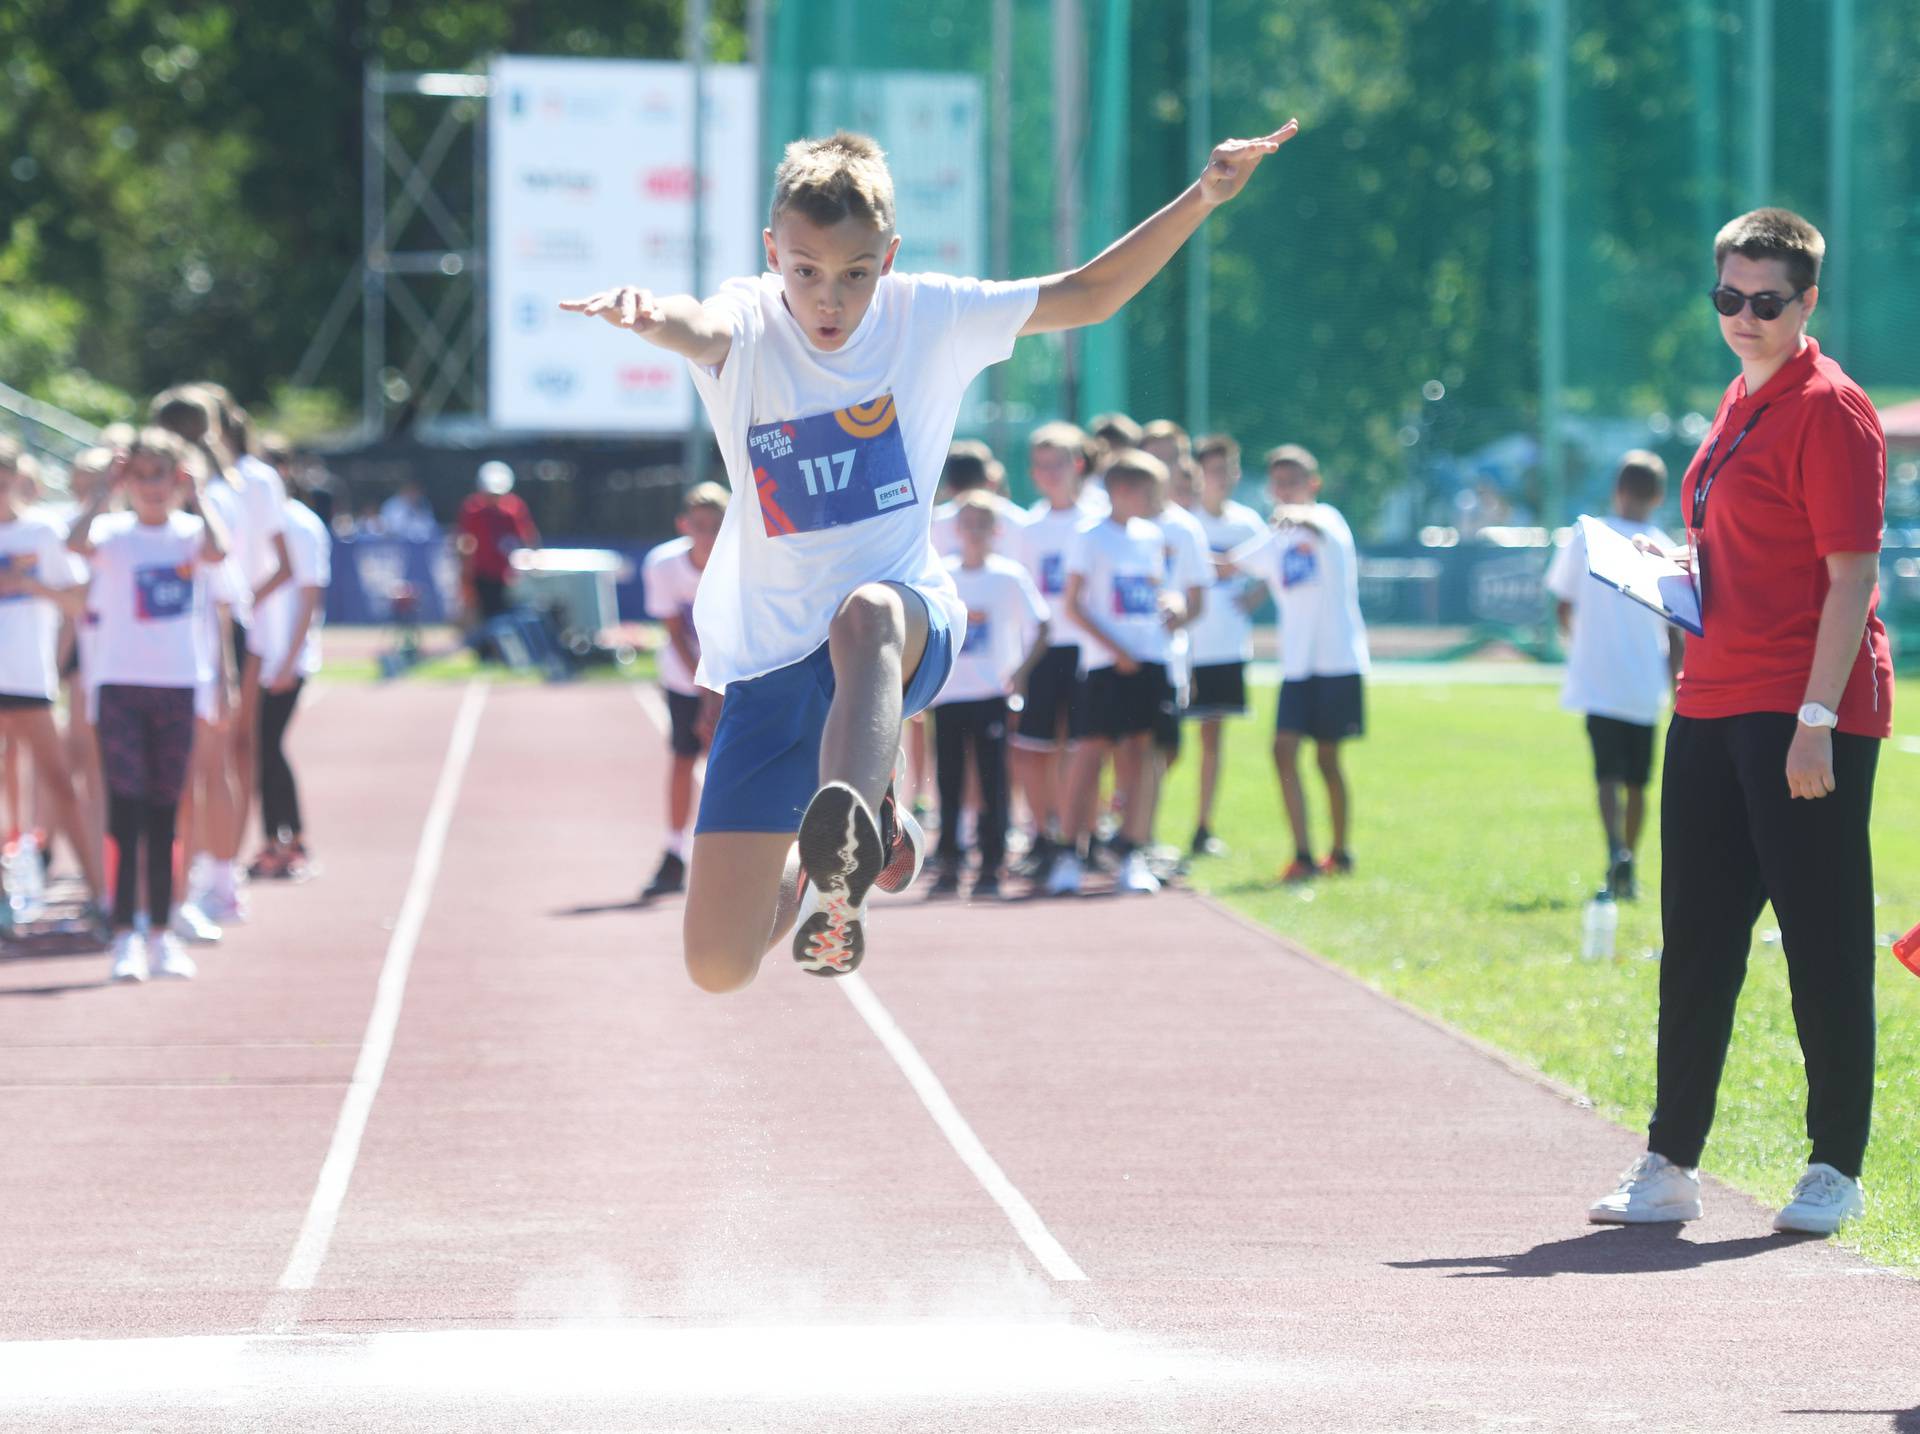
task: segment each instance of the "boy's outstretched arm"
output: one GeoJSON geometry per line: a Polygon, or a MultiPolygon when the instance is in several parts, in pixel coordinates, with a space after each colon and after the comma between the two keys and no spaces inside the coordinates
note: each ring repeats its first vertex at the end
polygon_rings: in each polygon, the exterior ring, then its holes
{"type": "Polygon", "coordinates": [[[731,333],[724,320],[708,314],[703,303],[692,295],[657,296],[636,286],[619,286],[582,299],[561,300],[559,307],[566,311],[601,317],[614,326],[630,330],[652,343],[705,367],[721,368],[731,348],[731,333]]]}
{"type": "Polygon", "coordinates": [[[1167,205],[1080,268],[1042,279],[1034,310],[1021,332],[1023,336],[1096,324],[1112,317],[1158,273],[1214,209],[1238,194],[1262,159],[1297,134],[1298,121],[1291,121],[1263,138],[1226,140],[1215,148],[1201,177],[1167,205]]]}

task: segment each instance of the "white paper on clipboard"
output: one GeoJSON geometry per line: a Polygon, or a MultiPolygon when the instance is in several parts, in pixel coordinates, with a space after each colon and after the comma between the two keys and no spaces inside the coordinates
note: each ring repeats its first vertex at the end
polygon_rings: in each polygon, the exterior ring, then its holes
{"type": "Polygon", "coordinates": [[[1668,558],[1641,550],[1628,538],[1597,518],[1583,515],[1578,519],[1591,576],[1695,635],[1703,635],[1702,618],[1697,588],[1690,573],[1668,558]]]}

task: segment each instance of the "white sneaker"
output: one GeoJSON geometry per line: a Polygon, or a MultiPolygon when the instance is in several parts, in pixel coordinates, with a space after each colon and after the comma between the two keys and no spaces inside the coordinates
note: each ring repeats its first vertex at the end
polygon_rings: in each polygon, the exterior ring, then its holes
{"type": "Polygon", "coordinates": [[[153,967],[152,974],[160,977],[183,980],[193,979],[197,974],[197,965],[186,951],[179,938],[170,930],[161,934],[157,941],[158,958],[153,967]]]}
{"type": "Polygon", "coordinates": [[[1595,1202],[1588,1210],[1589,1222],[1599,1224],[1626,1224],[1680,1222],[1702,1217],[1698,1170],[1681,1167],[1662,1156],[1648,1151],[1623,1174],[1615,1191],[1595,1202]]]}
{"type": "Polygon", "coordinates": [[[1153,894],[1159,891],[1161,883],[1151,872],[1144,853],[1136,850],[1130,852],[1123,864],[1116,883],[1119,888],[1127,892],[1141,894],[1153,894]]]}
{"type": "Polygon", "coordinates": [[[175,907],[169,922],[171,933],[182,940],[196,944],[213,944],[223,940],[223,929],[209,918],[194,901],[186,901],[175,907]]]}
{"type": "Polygon", "coordinates": [[[1845,1176],[1832,1166],[1822,1163],[1813,1163],[1794,1187],[1790,1203],[1775,1216],[1773,1227],[1776,1231],[1826,1236],[1835,1233],[1841,1224],[1864,1213],[1864,1194],[1860,1182],[1845,1176]]]}
{"type": "Polygon", "coordinates": [[[146,942],[137,931],[127,930],[116,935],[112,944],[113,961],[110,971],[110,980],[117,982],[145,982],[150,975],[146,942]]]}
{"type": "Polygon", "coordinates": [[[1078,895],[1081,890],[1083,873],[1081,863],[1076,853],[1070,850],[1060,850],[1054,858],[1045,881],[1045,893],[1050,896],[1078,895]]]}
{"type": "Polygon", "coordinates": [[[243,924],[249,919],[245,901],[236,891],[223,891],[215,889],[207,889],[190,898],[188,904],[195,906],[208,920],[219,926],[243,924]]]}

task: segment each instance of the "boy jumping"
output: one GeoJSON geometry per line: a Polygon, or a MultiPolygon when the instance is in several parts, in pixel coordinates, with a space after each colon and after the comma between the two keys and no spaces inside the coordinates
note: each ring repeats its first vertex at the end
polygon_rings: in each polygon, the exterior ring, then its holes
{"type": "Polygon", "coordinates": [[[748,984],[769,948],[792,928],[792,954],[804,970],[828,976],[852,972],[865,954],[864,906],[871,888],[899,889],[918,871],[920,838],[889,795],[903,718],[928,706],[948,676],[966,621],[952,578],[929,543],[932,499],[967,386],[982,369],[1009,356],[1017,336],[1077,328],[1109,319],[1168,262],[1214,208],[1237,195],[1261,160],[1296,133],[1292,122],[1264,138],[1221,143],[1198,180],[1171,203],[1081,268],[1040,279],[993,281],[895,273],[894,185],[877,144],[850,133],[790,144],[775,177],[762,276],[731,280],[710,300],[623,286],[561,306],[624,327],[688,360],[738,496],[725,518],[695,606],[702,685],[725,694],[700,808],[683,930],[688,972],[702,989],[722,993],[748,984]]]}

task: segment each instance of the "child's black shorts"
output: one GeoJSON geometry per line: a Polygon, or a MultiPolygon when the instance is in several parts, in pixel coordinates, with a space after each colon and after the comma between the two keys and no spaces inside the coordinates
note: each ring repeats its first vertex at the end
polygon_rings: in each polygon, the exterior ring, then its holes
{"type": "Polygon", "coordinates": [[[705,749],[705,744],[697,728],[702,698],[696,695],[664,690],[670,721],[670,750],[676,757],[698,757],[705,749]]]}
{"type": "Polygon", "coordinates": [[[1320,742],[1336,742],[1364,736],[1364,701],[1363,678],[1358,674],[1286,679],[1282,685],[1276,711],[1276,731],[1309,736],[1320,742]]]}
{"type": "Polygon", "coordinates": [[[1189,698],[1185,715],[1194,718],[1220,718],[1245,714],[1246,708],[1245,665],[1242,661],[1198,665],[1193,668],[1189,698]]]}
{"type": "Polygon", "coordinates": [[[1028,748],[1049,748],[1058,740],[1063,714],[1068,738],[1075,741],[1089,734],[1085,683],[1079,672],[1080,649],[1076,646],[1053,646],[1043,655],[1030,675],[1013,743],[1028,748]]]}
{"type": "Polygon", "coordinates": [[[1595,778],[1599,781],[1619,781],[1629,786],[1644,787],[1649,783],[1652,769],[1654,727],[1596,715],[1588,715],[1587,728],[1593,753],[1595,778]]]}
{"type": "Polygon", "coordinates": [[[1162,717],[1172,712],[1172,692],[1163,663],[1142,664],[1133,673],[1123,674],[1115,667],[1096,668],[1088,672],[1085,679],[1089,727],[1091,735],[1112,740],[1155,731],[1162,717]]]}

